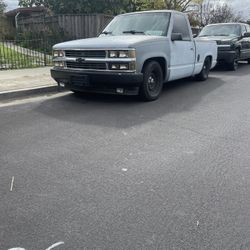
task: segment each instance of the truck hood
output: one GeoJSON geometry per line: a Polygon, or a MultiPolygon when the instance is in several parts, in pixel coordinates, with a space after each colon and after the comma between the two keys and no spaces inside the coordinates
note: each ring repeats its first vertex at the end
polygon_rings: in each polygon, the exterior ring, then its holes
{"type": "Polygon", "coordinates": [[[157,36],[137,35],[130,35],[126,36],[124,35],[122,36],[107,36],[92,38],[76,40],[66,42],[57,44],[52,48],[55,49],[63,50],[68,49],[109,49],[130,48],[134,48],[143,44],[150,43],[157,41],[167,40],[166,39],[166,37],[157,36]]]}
{"type": "Polygon", "coordinates": [[[233,41],[237,41],[239,39],[235,36],[206,36],[202,37],[197,37],[198,40],[212,41],[216,41],[218,45],[219,44],[222,42],[224,43],[228,42],[229,43],[233,41]]]}

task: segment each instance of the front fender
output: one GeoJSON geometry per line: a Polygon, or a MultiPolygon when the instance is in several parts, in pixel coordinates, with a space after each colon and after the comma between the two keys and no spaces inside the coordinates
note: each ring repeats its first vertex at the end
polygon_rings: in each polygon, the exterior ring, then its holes
{"type": "Polygon", "coordinates": [[[155,58],[161,58],[165,60],[165,65],[166,79],[169,74],[168,73],[168,64],[170,61],[170,50],[169,46],[166,46],[166,41],[165,44],[161,43],[155,43],[149,44],[136,48],[136,71],[139,73],[141,73],[143,69],[143,67],[146,61],[155,58]]]}

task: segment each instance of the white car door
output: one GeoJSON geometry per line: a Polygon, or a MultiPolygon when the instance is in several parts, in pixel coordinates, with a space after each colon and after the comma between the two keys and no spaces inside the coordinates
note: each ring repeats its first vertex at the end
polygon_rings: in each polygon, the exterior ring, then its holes
{"type": "Polygon", "coordinates": [[[170,64],[170,76],[169,80],[174,80],[182,78],[191,76],[192,75],[194,70],[195,54],[195,45],[192,37],[191,37],[189,25],[188,26],[187,20],[184,15],[176,13],[174,13],[172,34],[181,34],[182,36],[182,40],[172,41],[171,42],[170,55],[171,53],[170,64]]]}

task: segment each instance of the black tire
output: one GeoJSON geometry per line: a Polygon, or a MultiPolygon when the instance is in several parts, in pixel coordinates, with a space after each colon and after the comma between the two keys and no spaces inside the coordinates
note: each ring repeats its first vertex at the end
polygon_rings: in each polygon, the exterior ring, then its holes
{"type": "Polygon", "coordinates": [[[248,61],[248,64],[250,64],[250,58],[246,61],[248,61]]]}
{"type": "Polygon", "coordinates": [[[200,81],[204,81],[208,79],[209,74],[211,67],[211,59],[208,57],[206,57],[206,58],[203,65],[201,72],[197,75],[196,74],[196,79],[200,81]]]}
{"type": "Polygon", "coordinates": [[[236,71],[238,68],[238,62],[240,58],[240,50],[238,50],[237,49],[235,58],[232,62],[228,63],[227,64],[227,69],[231,71],[236,71]]]}
{"type": "Polygon", "coordinates": [[[150,61],[144,66],[143,71],[143,82],[140,88],[139,94],[143,101],[153,101],[159,98],[160,95],[162,91],[163,85],[163,72],[161,67],[159,63],[155,61],[150,61]]]}

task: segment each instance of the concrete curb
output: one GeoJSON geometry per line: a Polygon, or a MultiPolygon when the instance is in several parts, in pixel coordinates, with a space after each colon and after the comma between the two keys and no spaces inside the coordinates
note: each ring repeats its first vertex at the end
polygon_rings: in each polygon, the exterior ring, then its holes
{"type": "Polygon", "coordinates": [[[56,85],[49,86],[47,85],[48,86],[44,86],[33,88],[23,89],[15,90],[0,92],[0,102],[4,101],[8,101],[14,99],[16,99],[24,97],[30,97],[44,94],[60,92],[64,90],[62,89],[61,89],[56,85]]]}

